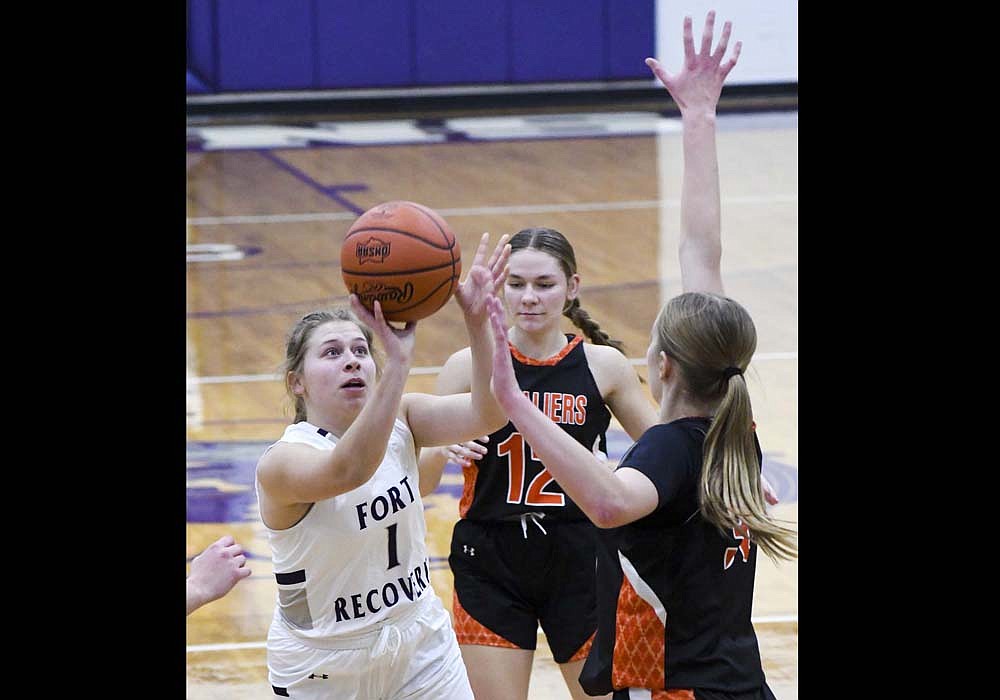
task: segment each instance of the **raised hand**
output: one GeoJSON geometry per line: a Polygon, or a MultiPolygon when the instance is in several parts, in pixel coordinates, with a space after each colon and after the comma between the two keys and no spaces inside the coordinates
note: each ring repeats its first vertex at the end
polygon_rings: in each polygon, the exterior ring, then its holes
{"type": "Polygon", "coordinates": [[[484,233],[477,248],[473,261],[465,280],[458,285],[455,295],[456,300],[468,319],[478,322],[486,318],[486,298],[501,287],[508,274],[508,262],[511,250],[507,243],[509,236],[504,233],[487,261],[486,252],[488,248],[489,233],[484,233]]]}
{"type": "Polygon", "coordinates": [[[491,272],[494,290],[500,290],[510,271],[508,263],[512,250],[508,243],[510,236],[504,233],[499,240],[487,264],[491,272]]]}
{"type": "Polygon", "coordinates": [[[685,17],[683,25],[684,65],[678,73],[672,75],[655,58],[647,58],[645,62],[668,91],[680,109],[682,114],[698,110],[714,112],[726,77],[736,64],[741,50],[742,42],[736,42],[731,57],[723,62],[731,32],[731,22],[726,21],[714,53],[711,48],[713,39],[715,14],[714,9],[708,13],[702,35],[700,50],[695,53],[692,31],[692,21],[690,16],[685,17]]]}
{"type": "Polygon", "coordinates": [[[389,324],[385,319],[379,302],[375,300],[373,304],[373,310],[369,311],[361,302],[356,294],[350,294],[350,306],[359,319],[371,329],[380,342],[388,360],[401,363],[407,363],[411,362],[415,339],[416,320],[407,322],[403,328],[397,328],[389,324]]]}

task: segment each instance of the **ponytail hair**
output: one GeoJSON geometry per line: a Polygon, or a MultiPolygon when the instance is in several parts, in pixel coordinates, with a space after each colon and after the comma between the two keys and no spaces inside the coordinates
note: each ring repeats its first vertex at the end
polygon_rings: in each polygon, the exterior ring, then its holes
{"type": "Polygon", "coordinates": [[[580,329],[591,342],[596,345],[609,345],[624,355],[627,355],[624,345],[621,341],[611,338],[606,332],[602,330],[597,322],[592,319],[588,312],[581,307],[579,298],[575,298],[568,304],[566,309],[563,313],[576,327],[580,329]]]}
{"type": "Polygon", "coordinates": [[[699,492],[699,505],[702,516],[724,532],[746,527],[761,550],[773,560],[796,558],[798,552],[796,531],[782,525],[767,513],[760,477],[761,465],[755,443],[752,407],[744,373],[756,348],[756,331],[749,313],[733,299],[719,295],[699,292],[682,294],[670,300],[661,311],[656,324],[660,349],[676,362],[685,390],[698,401],[719,403],[704,440],[702,469],[699,492]]]}

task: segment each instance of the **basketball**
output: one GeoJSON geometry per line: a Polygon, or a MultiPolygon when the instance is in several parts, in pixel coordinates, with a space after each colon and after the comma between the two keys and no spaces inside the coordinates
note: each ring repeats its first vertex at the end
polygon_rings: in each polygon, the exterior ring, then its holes
{"type": "Polygon", "coordinates": [[[410,201],[390,201],[375,206],[362,214],[350,227],[343,241],[341,252],[342,277],[349,293],[357,294],[362,304],[371,310],[378,299],[386,320],[408,322],[426,318],[442,308],[456,290],[461,272],[461,255],[459,243],[445,220],[431,208],[410,201]]]}

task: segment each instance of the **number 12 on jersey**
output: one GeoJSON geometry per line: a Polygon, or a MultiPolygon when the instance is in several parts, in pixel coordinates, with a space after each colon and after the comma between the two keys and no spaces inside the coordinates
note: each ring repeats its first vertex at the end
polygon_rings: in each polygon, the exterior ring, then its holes
{"type": "Polygon", "coordinates": [[[507,439],[497,445],[497,454],[501,457],[508,456],[509,485],[507,503],[518,504],[523,503],[528,506],[565,506],[565,495],[561,493],[551,493],[544,490],[549,483],[553,483],[554,479],[544,467],[532,480],[524,494],[525,475],[528,461],[541,465],[542,463],[531,456],[530,446],[525,443],[521,434],[514,431],[507,439]]]}

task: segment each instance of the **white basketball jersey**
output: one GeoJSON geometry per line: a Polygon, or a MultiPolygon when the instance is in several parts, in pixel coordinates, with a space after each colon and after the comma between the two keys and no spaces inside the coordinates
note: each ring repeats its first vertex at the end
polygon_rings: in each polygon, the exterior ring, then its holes
{"type": "MultiPolygon", "coordinates": [[[[427,595],[432,595],[425,541],[426,526],[419,489],[419,475],[412,435],[406,423],[396,418],[383,461],[368,482],[349,492],[315,503],[299,522],[283,531],[267,528],[278,587],[276,622],[279,616],[291,633],[306,640],[319,640],[357,633],[392,619],[427,595]]],[[[336,449],[336,437],[305,421],[288,426],[279,442],[301,443],[325,450],[336,449]]]]}

